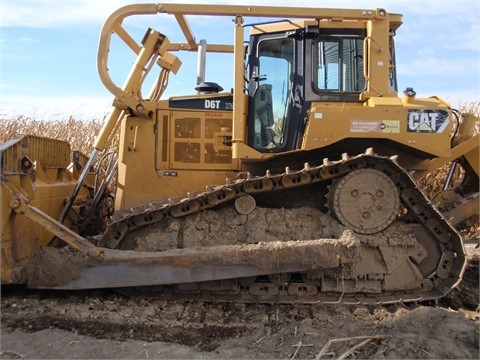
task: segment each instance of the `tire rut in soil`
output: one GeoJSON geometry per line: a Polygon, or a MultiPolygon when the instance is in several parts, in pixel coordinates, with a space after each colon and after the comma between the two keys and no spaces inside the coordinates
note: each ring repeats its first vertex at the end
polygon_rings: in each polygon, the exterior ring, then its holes
{"type": "Polygon", "coordinates": [[[97,320],[67,319],[60,319],[56,316],[46,315],[41,315],[33,319],[30,317],[19,317],[19,318],[3,320],[3,326],[10,328],[20,328],[25,331],[32,332],[50,328],[54,328],[67,331],[72,331],[80,335],[90,336],[99,339],[119,340],[122,341],[131,339],[151,342],[154,341],[160,341],[180,344],[195,347],[202,351],[212,351],[219,346],[222,340],[234,337],[246,331],[246,327],[236,326],[208,325],[201,328],[193,328],[185,325],[169,326],[164,326],[156,324],[126,324],[110,322],[101,322],[97,320]]]}
{"type": "Polygon", "coordinates": [[[226,304],[195,302],[129,299],[109,293],[92,296],[83,292],[77,295],[46,292],[33,293],[29,290],[12,293],[2,294],[2,329],[20,329],[30,332],[51,328],[56,328],[102,339],[123,340],[163,341],[195,347],[202,351],[211,351],[220,345],[223,340],[238,336],[242,333],[257,326],[256,314],[264,313],[263,309],[255,309],[248,314],[244,314],[245,304],[226,304]],[[253,319],[248,322],[248,318],[253,314],[253,319]]]}

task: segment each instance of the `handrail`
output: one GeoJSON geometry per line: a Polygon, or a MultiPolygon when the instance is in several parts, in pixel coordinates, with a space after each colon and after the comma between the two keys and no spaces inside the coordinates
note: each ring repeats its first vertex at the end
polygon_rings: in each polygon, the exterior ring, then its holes
{"type": "Polygon", "coordinates": [[[109,74],[108,65],[108,54],[109,54],[111,38],[113,33],[117,33],[135,52],[138,55],[141,49],[139,45],[129,36],[127,32],[122,32],[123,28],[121,25],[124,19],[129,16],[136,15],[157,14],[157,6],[154,4],[134,4],[121,7],[110,15],[105,22],[101,31],[99,41],[97,57],[97,69],[102,83],[114,94],[121,93],[124,91],[114,83],[109,74]]]}

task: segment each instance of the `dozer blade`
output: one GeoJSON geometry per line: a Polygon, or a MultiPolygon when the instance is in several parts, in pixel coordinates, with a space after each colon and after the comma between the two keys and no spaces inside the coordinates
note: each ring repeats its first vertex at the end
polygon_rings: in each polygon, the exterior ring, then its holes
{"type": "Polygon", "coordinates": [[[33,288],[80,289],[125,287],[189,283],[293,272],[298,272],[318,269],[335,268],[341,264],[355,262],[356,251],[349,250],[349,240],[322,239],[306,241],[273,242],[243,245],[227,245],[201,248],[176,249],[156,253],[103,249],[100,257],[89,257],[79,252],[67,249],[43,248],[33,256],[26,268],[27,286],[33,288]]]}

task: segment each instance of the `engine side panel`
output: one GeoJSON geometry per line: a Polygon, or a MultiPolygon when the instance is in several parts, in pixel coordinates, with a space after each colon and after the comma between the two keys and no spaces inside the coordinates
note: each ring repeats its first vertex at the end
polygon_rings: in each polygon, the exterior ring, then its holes
{"type": "Polygon", "coordinates": [[[119,160],[118,185],[116,199],[116,210],[124,210],[134,206],[142,205],[167,198],[183,197],[189,192],[205,192],[205,186],[224,183],[227,177],[232,177],[238,168],[238,162],[232,159],[231,141],[232,131],[232,111],[212,109],[217,103],[215,99],[191,98],[209,106],[201,109],[158,109],[154,120],[127,116],[122,121],[119,160]]]}
{"type": "Polygon", "coordinates": [[[397,98],[373,98],[365,103],[347,103],[342,105],[329,103],[312,103],[302,148],[308,150],[325,147],[346,139],[371,139],[373,143],[379,140],[389,140],[412,149],[412,152],[423,152],[425,156],[436,157],[448,157],[450,153],[450,146],[452,125],[450,119],[450,110],[435,100],[419,100],[414,103],[407,103],[397,98]]]}

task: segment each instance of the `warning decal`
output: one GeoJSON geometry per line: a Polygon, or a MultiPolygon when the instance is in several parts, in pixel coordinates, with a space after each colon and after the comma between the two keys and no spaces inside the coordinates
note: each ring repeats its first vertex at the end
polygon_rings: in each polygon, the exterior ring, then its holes
{"type": "Polygon", "coordinates": [[[350,132],[368,132],[391,133],[400,133],[400,122],[396,120],[385,120],[381,121],[375,120],[377,121],[371,120],[351,120],[350,125],[350,132]]]}
{"type": "Polygon", "coordinates": [[[408,109],[407,130],[409,132],[434,133],[443,133],[449,123],[449,111],[445,110],[436,110],[414,109],[408,109]]]}

